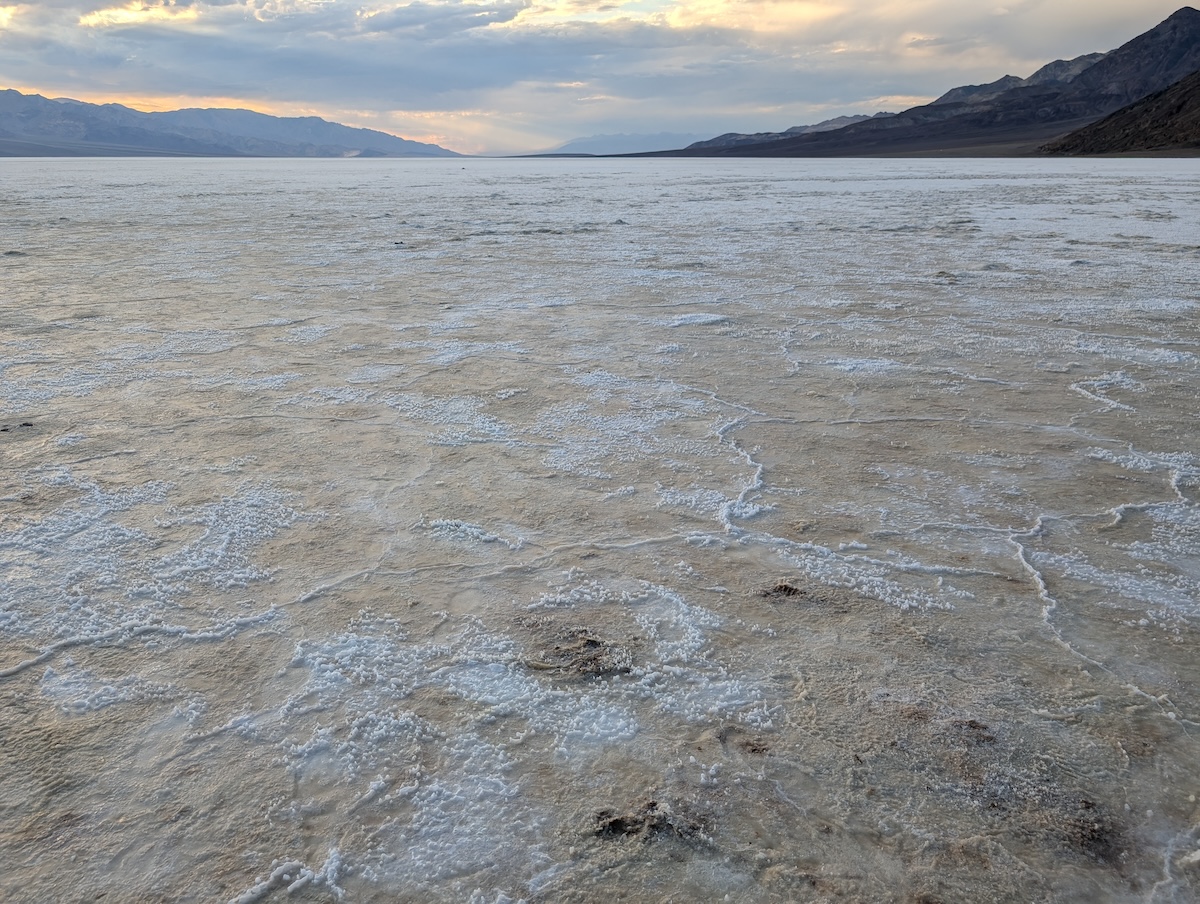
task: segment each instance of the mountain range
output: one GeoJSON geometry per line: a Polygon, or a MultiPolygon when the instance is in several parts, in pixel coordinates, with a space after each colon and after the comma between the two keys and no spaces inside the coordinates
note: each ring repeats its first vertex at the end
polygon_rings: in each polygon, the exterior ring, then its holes
{"type": "Polygon", "coordinates": [[[0,156],[260,156],[285,157],[452,157],[460,155],[436,145],[411,141],[378,131],[348,127],[314,117],[282,118],[240,109],[186,109],[168,112],[142,112],[117,104],[98,105],[67,99],[49,99],[12,90],[0,90],[0,156]]]}
{"type": "MultiPolygon", "coordinates": [[[[841,156],[976,156],[1036,154],[1044,146],[1158,92],[1165,91],[1200,70],[1200,11],[1185,6],[1150,30],[1110,52],[1090,54],[1070,60],[1056,60],[1024,79],[1008,75],[992,83],[951,89],[932,103],[908,109],[892,116],[876,116],[832,130],[797,134],[793,131],[743,137],[751,141],[722,142],[726,136],[665,153],[672,156],[824,157],[841,156]]],[[[1130,151],[1141,150],[1136,140],[1126,143],[1130,151]]]]}
{"type": "MultiPolygon", "coordinates": [[[[1008,75],[986,84],[955,87],[928,104],[893,113],[840,117],[775,133],[730,133],[691,143],[678,150],[647,151],[695,136],[597,136],[568,143],[553,153],[693,156],[810,157],[859,156],[969,156],[1156,152],[1197,152],[1200,148],[1197,108],[1200,104],[1200,11],[1185,6],[1151,29],[1114,50],[1050,62],[1026,78],[1008,75]]],[[[278,117],[238,109],[192,109],[147,113],[117,104],[100,105],[0,90],[0,156],[258,156],[281,157],[457,157],[454,151],[373,130],[349,127],[314,117],[278,117]]]]}

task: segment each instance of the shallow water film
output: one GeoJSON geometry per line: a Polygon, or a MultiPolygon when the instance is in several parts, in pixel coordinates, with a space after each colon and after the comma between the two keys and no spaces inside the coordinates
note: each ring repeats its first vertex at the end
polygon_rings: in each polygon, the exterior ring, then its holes
{"type": "Polygon", "coordinates": [[[6,901],[371,902],[1191,902],[1200,894],[1200,292],[1200,173],[1192,161],[41,161],[0,163],[0,897],[6,901]]]}

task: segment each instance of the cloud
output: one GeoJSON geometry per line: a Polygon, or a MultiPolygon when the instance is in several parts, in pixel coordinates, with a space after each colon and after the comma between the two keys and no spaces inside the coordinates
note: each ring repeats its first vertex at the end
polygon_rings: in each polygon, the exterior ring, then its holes
{"type": "Polygon", "coordinates": [[[482,28],[511,21],[531,6],[531,0],[494,0],[490,2],[469,5],[448,3],[415,2],[391,9],[359,13],[359,24],[365,31],[374,33],[405,32],[425,38],[445,37],[468,30],[482,28]]]}
{"type": "Polygon", "coordinates": [[[188,22],[196,20],[199,14],[197,8],[189,3],[178,3],[165,0],[155,3],[142,0],[135,0],[124,5],[97,10],[79,17],[79,25],[85,28],[104,28],[117,26],[148,25],[157,23],[188,22]]]}
{"type": "Polygon", "coordinates": [[[913,36],[907,40],[908,47],[917,48],[962,47],[977,46],[978,38],[966,37],[926,36],[913,36]]]}
{"type": "Polygon", "coordinates": [[[847,112],[874,112],[882,100],[930,99],[957,85],[991,81],[1007,73],[1026,76],[1050,59],[1110,49],[1171,14],[1178,0],[1147,0],[1136,8],[1116,0],[1011,0],[1000,8],[940,0],[353,0],[43,0],[15,3],[0,3],[0,85],[23,86],[54,95],[184,106],[212,97],[271,112],[303,112],[388,130],[466,150],[541,148],[587,134],[673,131],[707,133],[778,129],[847,112]]]}
{"type": "Polygon", "coordinates": [[[671,25],[684,28],[702,25],[762,33],[795,33],[820,23],[833,21],[845,15],[853,7],[846,2],[826,0],[714,0],[680,0],[670,6],[665,18],[671,25]]]}

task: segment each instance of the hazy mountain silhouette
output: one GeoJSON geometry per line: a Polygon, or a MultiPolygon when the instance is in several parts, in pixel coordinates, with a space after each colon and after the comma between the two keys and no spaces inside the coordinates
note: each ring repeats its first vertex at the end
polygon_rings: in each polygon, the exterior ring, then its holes
{"type": "Polygon", "coordinates": [[[381,132],[344,126],[314,117],[280,118],[246,110],[224,109],[190,109],[157,113],[142,112],[117,104],[98,105],[65,99],[53,100],[12,90],[0,90],[0,156],[112,156],[117,155],[158,156],[228,156],[339,157],[368,156],[442,157],[459,156],[439,146],[412,141],[381,132]]]}
{"type": "Polygon", "coordinates": [[[663,150],[682,146],[695,140],[701,136],[681,133],[628,134],[606,134],[575,138],[551,150],[538,155],[611,155],[632,154],[648,151],[663,150]]]}
{"type": "Polygon", "coordinates": [[[778,133],[755,133],[751,134],[733,133],[726,133],[715,138],[695,142],[687,146],[689,149],[706,148],[721,148],[755,144],[819,132],[836,130],[852,124],[869,120],[873,118],[888,117],[896,114],[885,112],[877,112],[874,116],[862,115],[841,116],[810,125],[795,126],[778,133]]]}

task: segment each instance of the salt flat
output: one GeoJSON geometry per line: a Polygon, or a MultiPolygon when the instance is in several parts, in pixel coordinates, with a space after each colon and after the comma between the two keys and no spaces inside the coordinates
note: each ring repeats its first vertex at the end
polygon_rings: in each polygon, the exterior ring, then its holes
{"type": "Polygon", "coordinates": [[[1193,161],[531,161],[7,160],[0,164],[0,889],[5,901],[835,901],[1188,902],[1200,895],[1200,467],[1199,172],[1193,161]]]}

